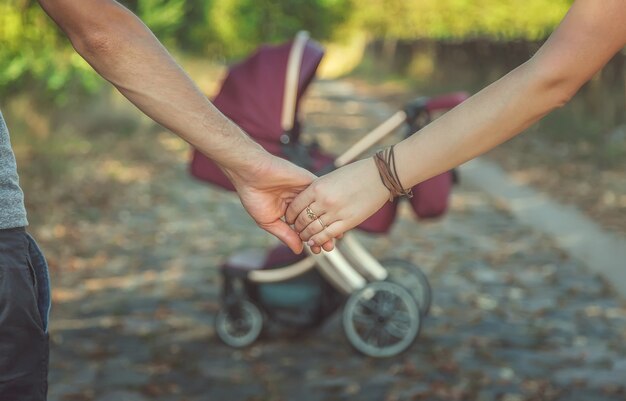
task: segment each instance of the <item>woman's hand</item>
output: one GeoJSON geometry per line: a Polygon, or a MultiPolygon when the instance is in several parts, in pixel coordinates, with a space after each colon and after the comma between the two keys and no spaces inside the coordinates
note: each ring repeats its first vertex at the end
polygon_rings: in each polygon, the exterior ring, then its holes
{"type": "Polygon", "coordinates": [[[340,236],[345,232],[356,226],[380,209],[389,198],[389,192],[381,182],[378,171],[372,158],[352,163],[315,180],[308,188],[303,191],[290,203],[285,216],[288,223],[295,225],[295,230],[300,232],[300,238],[312,247],[313,253],[319,253],[321,244],[326,251],[332,250],[332,239],[340,236]]]}

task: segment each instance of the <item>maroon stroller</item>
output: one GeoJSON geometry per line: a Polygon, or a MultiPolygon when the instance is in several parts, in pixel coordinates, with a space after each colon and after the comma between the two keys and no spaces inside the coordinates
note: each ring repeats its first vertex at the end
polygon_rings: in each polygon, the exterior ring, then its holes
{"type": "MultiPolygon", "coordinates": [[[[404,351],[413,343],[419,332],[422,318],[427,315],[431,300],[431,290],[427,279],[421,270],[407,261],[396,259],[378,262],[351,233],[346,233],[333,251],[315,255],[308,251],[301,255],[294,255],[287,247],[279,246],[271,250],[248,249],[233,254],[221,268],[223,280],[222,307],[215,320],[216,331],[221,340],[233,347],[247,346],[256,340],[268,322],[276,322],[301,328],[315,327],[323,322],[343,304],[343,327],[348,340],[358,351],[373,357],[388,357],[404,351]]],[[[301,31],[292,42],[276,46],[262,46],[250,57],[231,68],[213,104],[273,154],[287,159],[320,175],[352,161],[401,126],[407,126],[410,134],[428,123],[433,112],[450,109],[468,98],[466,93],[456,93],[434,98],[420,98],[410,103],[368,134],[337,158],[323,152],[315,145],[304,145],[299,141],[300,125],[297,116],[299,102],[314,76],[323,55],[322,48],[301,31]]],[[[450,190],[454,177],[451,171],[421,183],[413,188],[414,197],[409,200],[419,218],[437,217],[446,212],[450,190]]],[[[193,177],[234,191],[230,182],[213,162],[195,150],[190,168],[193,177]]],[[[388,204],[357,228],[373,233],[387,233],[395,218],[398,202],[388,204]]]]}

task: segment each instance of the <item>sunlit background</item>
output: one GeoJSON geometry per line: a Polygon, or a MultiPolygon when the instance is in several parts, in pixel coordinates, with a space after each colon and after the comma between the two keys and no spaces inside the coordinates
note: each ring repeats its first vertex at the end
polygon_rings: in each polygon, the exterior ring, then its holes
{"type": "MultiPolygon", "coordinates": [[[[190,180],[186,171],[189,146],[137,112],[77,55],[61,32],[32,0],[0,0],[0,106],[10,129],[31,226],[46,251],[55,287],[52,338],[51,400],[104,400],[108,390],[93,383],[121,389],[112,399],[206,399],[293,400],[285,376],[273,377],[273,360],[263,360],[264,351],[286,363],[280,368],[308,363],[297,358],[298,339],[234,353],[217,344],[210,323],[203,319],[216,311],[218,289],[215,268],[236,248],[275,244],[245,216],[234,197],[190,180]],[[245,377],[266,375],[269,379],[251,384],[245,377]],[[127,369],[136,376],[116,377],[115,372],[127,369]],[[202,377],[187,386],[185,380],[194,375],[202,377]],[[204,353],[203,359],[185,363],[204,353]]],[[[461,90],[474,93],[530,58],[567,12],[572,0],[141,0],[121,2],[142,18],[209,97],[215,94],[229,64],[242,59],[263,43],[283,43],[304,28],[327,49],[318,74],[323,83],[303,109],[306,134],[321,134],[323,144],[344,148],[377,123],[368,102],[374,98],[382,116],[414,97],[461,90]],[[348,85],[356,92],[343,104],[333,97],[332,85],[348,85]]],[[[366,239],[374,251],[408,257],[424,266],[444,295],[435,306],[434,316],[457,316],[422,334],[433,353],[420,357],[420,340],[411,356],[380,365],[352,360],[345,369],[356,369],[363,380],[384,373],[414,382],[439,383],[434,398],[418,398],[426,391],[395,386],[373,398],[349,380],[323,383],[302,399],[357,399],[370,400],[437,399],[525,400],[562,399],[566,387],[581,380],[546,382],[538,378],[492,394],[487,390],[495,381],[514,382],[515,374],[504,362],[494,365],[496,380],[470,379],[458,365],[472,356],[454,354],[455,345],[468,352],[476,346],[486,353],[494,344],[481,343],[480,332],[460,345],[453,341],[455,319],[464,316],[447,308],[464,304],[496,316],[486,326],[512,333],[494,323],[513,311],[498,312],[488,291],[483,298],[471,292],[493,282],[447,266],[455,263],[536,270],[538,277],[559,282],[559,272],[590,274],[543,238],[519,228],[496,206],[471,189],[463,189],[453,203],[451,223],[414,230],[405,220],[391,239],[366,239]],[[457,290],[468,297],[451,302],[460,280],[482,284],[457,290]],[[441,376],[430,378],[427,366],[436,366],[441,376]],[[444,277],[453,273],[465,277],[453,282],[444,277]],[[432,228],[437,242],[425,240],[432,228]],[[490,239],[491,232],[503,238],[490,239]]],[[[572,101],[514,140],[486,156],[516,178],[581,211],[613,235],[626,236],[626,53],[622,51],[576,95],[572,101]]],[[[540,337],[554,334],[550,330],[571,330],[563,347],[593,345],[592,355],[610,355],[612,344],[602,345],[601,337],[625,338],[624,309],[601,279],[594,278],[587,287],[585,278],[552,294],[564,303],[578,291],[585,294],[576,310],[586,319],[600,319],[608,326],[602,333],[548,324],[527,335],[542,348],[540,337]],[[598,305],[621,319],[619,325],[597,311],[598,305]]],[[[536,310],[549,316],[562,306],[546,302],[536,310]]],[[[343,369],[329,364],[318,375],[341,376],[343,369]]],[[[493,280],[519,284],[518,280],[496,270],[493,280]]],[[[317,338],[340,329],[336,327],[303,342],[315,351],[317,338]]],[[[618,393],[608,381],[606,393],[580,393],[612,397],[618,393]]],[[[550,366],[548,362],[526,360],[523,367],[550,366]]],[[[623,347],[617,354],[626,372],[623,347]]],[[[316,380],[315,374],[302,373],[301,379],[316,380]]],[[[332,351],[321,348],[322,355],[332,360],[332,351]]],[[[348,344],[339,345],[350,356],[348,344]]]]}
{"type": "MultiPolygon", "coordinates": [[[[210,96],[217,89],[224,66],[245,56],[261,43],[285,41],[303,28],[327,47],[327,55],[321,68],[321,77],[332,78],[346,76],[362,79],[370,84],[393,83],[401,95],[433,94],[448,90],[478,90],[529,58],[564,15],[571,1],[454,1],[450,0],[394,1],[362,1],[336,0],[302,1],[228,1],[140,0],[122,2],[141,17],[210,96]]],[[[25,186],[29,195],[54,185],[65,175],[75,174],[70,167],[91,148],[98,153],[113,136],[126,137],[137,129],[138,116],[115,108],[116,101],[110,89],[72,49],[68,42],[32,0],[1,0],[0,7],[0,95],[3,109],[9,120],[25,186]]],[[[623,168],[626,152],[624,137],[625,109],[624,56],[622,52],[580,92],[568,106],[554,113],[535,128],[541,131],[541,139],[555,145],[558,151],[542,156],[547,162],[556,161],[566,178],[585,174],[587,169],[601,168],[606,174],[599,174],[598,179],[608,181],[606,190],[601,193],[574,182],[566,197],[580,196],[590,213],[604,214],[605,209],[615,208],[622,213],[616,217],[623,226],[626,204],[624,188],[604,176],[623,168]]],[[[29,208],[33,223],[41,222],[40,199],[28,196],[29,208]]],[[[541,154],[544,146],[535,143],[536,137],[518,141],[517,146],[541,154]]],[[[540,178],[530,169],[527,173],[530,180],[545,180],[539,185],[554,186],[554,179],[540,178]]],[[[53,190],[52,199],[41,200],[47,205],[60,203],[53,190]]],[[[600,216],[609,225],[614,225],[615,216],[600,216]]],[[[513,161],[503,160],[513,168],[520,167],[513,161]]],[[[101,201],[107,196],[94,194],[101,201]]],[[[534,164],[534,159],[519,163],[534,164]]]]}

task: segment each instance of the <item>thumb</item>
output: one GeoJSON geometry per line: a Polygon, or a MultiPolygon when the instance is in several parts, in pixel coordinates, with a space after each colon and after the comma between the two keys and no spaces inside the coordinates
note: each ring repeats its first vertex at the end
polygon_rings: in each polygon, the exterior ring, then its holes
{"type": "Polygon", "coordinates": [[[276,237],[288,246],[294,253],[299,254],[303,251],[303,243],[301,239],[297,233],[286,223],[282,220],[279,219],[271,223],[264,224],[260,224],[260,227],[276,237]]]}

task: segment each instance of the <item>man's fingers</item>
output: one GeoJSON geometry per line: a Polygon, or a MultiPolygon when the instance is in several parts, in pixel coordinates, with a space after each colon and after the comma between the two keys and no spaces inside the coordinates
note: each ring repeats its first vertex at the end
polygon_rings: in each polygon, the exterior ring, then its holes
{"type": "Polygon", "coordinates": [[[262,228],[276,237],[287,245],[294,253],[298,254],[302,252],[303,248],[303,244],[297,233],[291,228],[288,224],[281,220],[275,220],[277,221],[267,224],[261,225],[261,229],[262,228]]]}
{"type": "Polygon", "coordinates": [[[305,208],[313,202],[313,192],[310,187],[309,187],[296,196],[296,197],[289,205],[285,214],[286,222],[293,225],[297,217],[305,208]]]}

